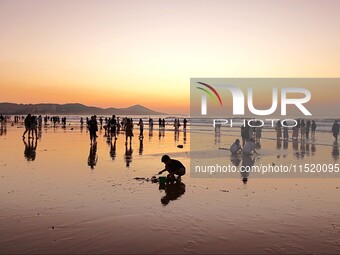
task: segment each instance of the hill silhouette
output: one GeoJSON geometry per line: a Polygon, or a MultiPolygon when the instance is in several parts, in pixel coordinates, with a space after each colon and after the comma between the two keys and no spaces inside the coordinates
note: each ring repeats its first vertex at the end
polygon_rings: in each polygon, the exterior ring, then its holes
{"type": "Polygon", "coordinates": [[[10,103],[4,102],[6,103],[0,103],[0,114],[13,115],[24,115],[29,113],[36,114],[64,115],[88,115],[92,114],[101,115],[113,115],[111,114],[120,115],[160,115],[165,114],[150,109],[138,104],[130,107],[124,108],[102,108],[90,106],[83,105],[78,103],[60,104],[22,104],[10,103]]]}

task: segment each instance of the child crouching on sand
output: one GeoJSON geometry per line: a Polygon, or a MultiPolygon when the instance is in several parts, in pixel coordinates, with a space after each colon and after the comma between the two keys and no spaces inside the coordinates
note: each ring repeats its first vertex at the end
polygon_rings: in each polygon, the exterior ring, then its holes
{"type": "Polygon", "coordinates": [[[242,148],[240,144],[240,140],[238,139],[237,138],[233,144],[232,144],[230,148],[230,153],[231,151],[232,155],[235,155],[241,152],[242,152],[242,148]]]}
{"type": "Polygon", "coordinates": [[[159,172],[158,174],[162,174],[163,172],[168,171],[169,173],[167,177],[167,179],[172,180],[176,179],[177,181],[181,181],[181,176],[185,175],[186,171],[185,167],[184,166],[180,161],[173,159],[171,159],[168,155],[164,155],[163,157],[162,155],[161,162],[163,162],[165,165],[165,169],[159,172]]]}
{"type": "Polygon", "coordinates": [[[243,154],[246,155],[251,155],[253,151],[257,154],[258,154],[255,149],[255,143],[254,139],[251,138],[250,140],[246,142],[243,148],[243,154]]]}

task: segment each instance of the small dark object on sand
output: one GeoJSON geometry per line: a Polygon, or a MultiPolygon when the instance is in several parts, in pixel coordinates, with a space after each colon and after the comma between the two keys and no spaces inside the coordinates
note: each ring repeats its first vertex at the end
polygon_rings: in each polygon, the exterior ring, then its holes
{"type": "Polygon", "coordinates": [[[135,177],[134,179],[136,180],[143,181],[149,181],[149,178],[139,177],[135,177]]]}
{"type": "Polygon", "coordinates": [[[55,229],[54,225],[53,227],[52,225],[51,229],[55,229]]]}
{"type": "Polygon", "coordinates": [[[140,181],[144,181],[149,182],[149,181],[153,183],[157,183],[159,182],[157,177],[155,176],[150,177],[152,178],[137,177],[133,178],[136,180],[140,181]]]}
{"type": "Polygon", "coordinates": [[[177,148],[183,148],[183,145],[177,145],[177,148]]]}
{"type": "Polygon", "coordinates": [[[155,176],[154,175],[151,179],[151,182],[154,183],[158,183],[159,181],[157,177],[155,176]]]}

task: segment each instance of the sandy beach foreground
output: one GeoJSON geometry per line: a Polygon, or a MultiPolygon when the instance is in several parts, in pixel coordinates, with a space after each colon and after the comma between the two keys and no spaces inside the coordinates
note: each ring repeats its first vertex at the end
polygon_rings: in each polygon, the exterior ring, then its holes
{"type": "MultiPolygon", "coordinates": [[[[64,129],[48,127],[42,129],[41,136],[36,145],[26,139],[26,145],[21,138],[23,127],[7,125],[6,132],[2,132],[0,138],[0,254],[42,254],[69,253],[82,254],[101,253],[105,254],[120,253],[151,253],[166,254],[173,253],[340,253],[340,184],[338,178],[323,179],[319,178],[250,178],[247,184],[243,184],[240,178],[192,178],[188,170],[179,187],[160,190],[158,184],[134,179],[138,177],[149,178],[163,168],[160,158],[165,153],[183,162],[189,170],[190,160],[190,133],[167,131],[161,133],[156,129],[151,133],[146,129],[143,142],[135,136],[132,145],[126,147],[124,136],[120,134],[116,143],[107,140],[100,131],[96,150],[90,147],[89,134],[78,126],[68,126],[64,129]],[[183,144],[183,148],[176,147],[183,144]]],[[[314,151],[302,154],[294,150],[291,145],[283,152],[275,140],[265,139],[262,145],[262,162],[308,161],[315,162],[326,157],[328,161],[339,162],[338,156],[334,155],[332,146],[317,145],[314,151]]],[[[229,145],[236,137],[232,135],[223,137],[217,142],[212,134],[205,136],[213,142],[211,148],[229,145]]],[[[226,151],[221,151],[229,161],[230,157],[226,151]]]]}

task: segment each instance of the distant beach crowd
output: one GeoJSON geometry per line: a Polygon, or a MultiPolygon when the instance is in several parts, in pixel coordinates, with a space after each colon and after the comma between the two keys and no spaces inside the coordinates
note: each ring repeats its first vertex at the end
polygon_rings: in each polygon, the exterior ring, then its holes
{"type": "MultiPolygon", "coordinates": [[[[117,132],[123,131],[126,135],[126,142],[131,141],[132,137],[134,136],[133,131],[135,124],[133,119],[128,117],[117,117],[113,115],[110,117],[94,116],[84,118],[80,116],[80,126],[86,126],[90,133],[90,138],[91,142],[95,142],[97,137],[96,133],[99,127],[104,129],[107,136],[117,138],[117,132]]],[[[1,126],[5,126],[7,122],[13,119],[13,123],[23,122],[24,124],[25,130],[23,134],[23,139],[28,132],[29,138],[37,138],[37,129],[44,124],[45,126],[50,125],[54,126],[61,125],[65,128],[67,123],[67,117],[53,116],[47,116],[27,114],[27,116],[12,116],[0,115],[0,122],[1,126]]],[[[295,126],[291,128],[288,127],[287,123],[279,121],[278,120],[275,126],[276,138],[286,140],[290,139],[297,140],[315,139],[316,131],[318,127],[317,123],[313,120],[308,120],[298,119],[295,126]]],[[[262,127],[258,125],[249,126],[246,121],[245,124],[241,128],[241,133],[242,145],[243,145],[252,138],[256,141],[262,138],[262,127]]],[[[143,138],[143,132],[146,121],[150,130],[153,129],[155,121],[152,117],[147,120],[139,119],[137,125],[139,128],[139,137],[143,138]]],[[[185,117],[182,121],[175,117],[171,124],[176,132],[183,126],[183,130],[187,130],[188,125],[188,121],[185,117]]],[[[340,126],[337,120],[335,120],[330,130],[336,142],[338,141],[340,126]]],[[[165,128],[166,122],[164,118],[159,118],[157,119],[159,129],[165,128]]],[[[215,126],[215,133],[219,133],[221,130],[221,126],[215,126]]]]}

